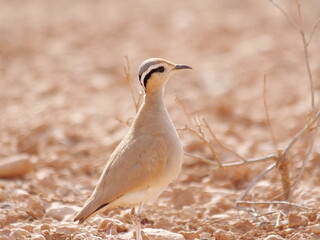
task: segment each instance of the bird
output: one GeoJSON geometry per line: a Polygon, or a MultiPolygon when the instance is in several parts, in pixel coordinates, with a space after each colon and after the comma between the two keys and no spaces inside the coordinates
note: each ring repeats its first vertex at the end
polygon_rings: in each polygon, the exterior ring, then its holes
{"type": "Polygon", "coordinates": [[[75,217],[73,221],[79,221],[79,225],[95,214],[119,207],[132,208],[131,214],[137,240],[142,240],[140,217],[144,203],[155,200],[163,191],[178,175],[182,166],[183,156],[183,149],[182,144],[166,108],[164,100],[164,92],[165,86],[170,77],[178,70],[189,69],[193,69],[189,66],[184,64],[176,64],[160,58],[151,58],[142,62],[139,68],[139,81],[142,86],[144,95],[142,103],[127,133],[111,155],[105,166],[103,171],[93,192],[82,208],[75,217]]]}

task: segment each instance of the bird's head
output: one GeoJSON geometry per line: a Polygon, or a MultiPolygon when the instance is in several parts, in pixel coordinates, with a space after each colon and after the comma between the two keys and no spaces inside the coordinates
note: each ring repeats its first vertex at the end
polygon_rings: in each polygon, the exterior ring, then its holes
{"type": "Polygon", "coordinates": [[[140,65],[139,72],[139,80],[141,84],[144,88],[146,92],[153,91],[155,91],[163,87],[167,81],[172,75],[176,70],[188,69],[192,69],[191,67],[186,65],[180,64],[174,64],[170,62],[160,58],[151,58],[146,60],[140,65]]]}

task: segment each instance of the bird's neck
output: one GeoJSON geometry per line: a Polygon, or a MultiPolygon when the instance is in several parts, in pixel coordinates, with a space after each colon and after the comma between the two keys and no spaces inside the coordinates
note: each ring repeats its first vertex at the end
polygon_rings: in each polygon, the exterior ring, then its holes
{"type": "Polygon", "coordinates": [[[161,111],[166,109],[164,101],[163,93],[165,89],[161,88],[154,91],[147,91],[144,97],[144,100],[140,110],[143,111],[152,111],[149,113],[154,113],[157,111],[161,111]]]}
{"type": "Polygon", "coordinates": [[[144,131],[144,130],[148,131],[152,128],[156,128],[155,131],[162,131],[160,125],[165,124],[167,125],[171,121],[166,108],[164,101],[163,93],[163,89],[158,89],[157,91],[149,92],[145,94],[143,103],[140,108],[138,113],[132,125],[132,130],[141,129],[138,131],[144,131]],[[146,124],[146,122],[149,123],[150,124],[146,124]]]}

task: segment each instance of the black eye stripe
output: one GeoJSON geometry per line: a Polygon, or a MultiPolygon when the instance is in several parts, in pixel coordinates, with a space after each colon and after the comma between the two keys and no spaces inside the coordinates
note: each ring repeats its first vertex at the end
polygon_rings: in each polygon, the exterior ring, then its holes
{"type": "Polygon", "coordinates": [[[145,77],[143,81],[144,87],[146,88],[147,83],[153,73],[158,72],[162,73],[165,70],[163,66],[161,66],[155,69],[152,69],[145,77]]]}

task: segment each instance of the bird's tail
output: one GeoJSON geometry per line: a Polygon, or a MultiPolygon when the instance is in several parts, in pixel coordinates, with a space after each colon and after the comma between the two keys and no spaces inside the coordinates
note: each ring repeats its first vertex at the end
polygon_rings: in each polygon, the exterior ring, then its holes
{"type": "Polygon", "coordinates": [[[74,220],[75,221],[79,221],[79,224],[81,224],[90,217],[97,213],[108,205],[108,203],[102,204],[103,205],[98,205],[94,202],[93,198],[89,198],[88,200],[83,207],[78,213],[75,217],[74,220]]]}

